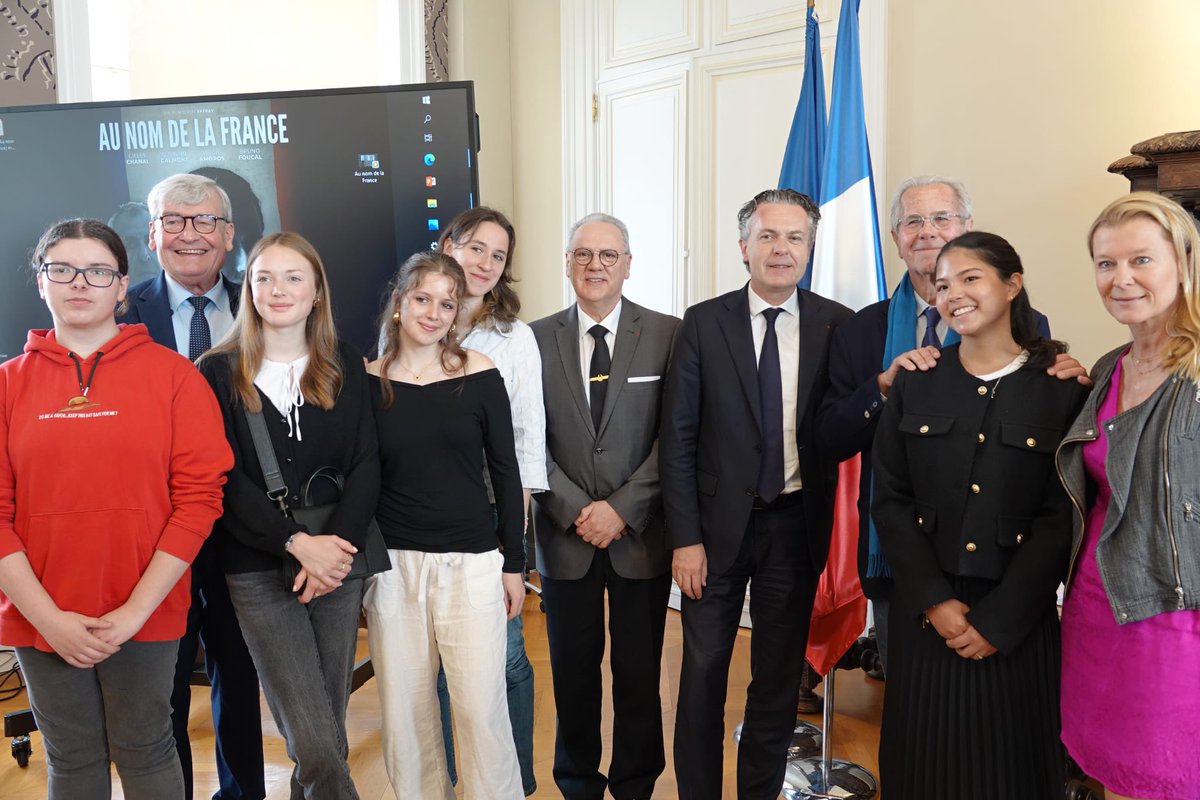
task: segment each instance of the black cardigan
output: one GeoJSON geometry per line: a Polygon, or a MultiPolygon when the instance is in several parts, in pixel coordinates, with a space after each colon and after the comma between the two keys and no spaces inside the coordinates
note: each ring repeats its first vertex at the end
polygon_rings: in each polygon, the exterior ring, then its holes
{"type": "MultiPolygon", "coordinates": [[[[375,512],[380,482],[377,439],[362,357],[344,341],[338,345],[343,372],[343,386],[333,408],[327,411],[306,403],[299,410],[301,441],[289,437],[287,421],[260,390],[263,413],[288,493],[288,505],[300,505],[300,486],[313,472],[324,466],[336,467],[346,477],[342,497],[330,521],[330,531],[362,548],[367,528],[375,512]]],[[[285,556],[285,544],[292,534],[306,530],[303,526],[283,516],[277,504],[266,496],[266,486],[241,402],[233,388],[229,356],[217,356],[204,359],[199,368],[212,387],[222,411],[225,430],[236,460],[224,488],[224,513],[214,527],[213,537],[219,542],[225,572],[232,574],[278,569],[285,556]]],[[[332,501],[318,497],[317,503],[332,501]]]]}
{"type": "Polygon", "coordinates": [[[962,369],[957,345],[945,348],[936,368],[926,372],[901,372],[890,392],[873,445],[874,493],[872,512],[884,550],[906,608],[915,615],[955,595],[947,576],[967,576],[997,581],[996,587],[970,610],[969,620],[999,651],[1011,653],[1054,600],[1055,589],[1064,576],[1071,539],[1070,504],[1054,468],[1054,452],[1089,392],[1080,384],[1051,377],[1041,368],[1024,367],[995,381],[984,382],[962,369]]]}

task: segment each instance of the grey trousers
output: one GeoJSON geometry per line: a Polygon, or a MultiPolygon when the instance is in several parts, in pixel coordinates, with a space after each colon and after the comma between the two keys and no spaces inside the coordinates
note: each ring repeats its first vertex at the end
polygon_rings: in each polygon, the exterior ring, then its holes
{"type": "Polygon", "coordinates": [[[259,680],[276,725],[285,739],[287,752],[294,763],[290,796],[294,800],[359,800],[347,761],[346,715],[357,639],[357,623],[362,600],[363,579],[351,580],[332,592],[302,605],[291,591],[282,569],[270,571],[226,575],[229,592],[248,648],[259,673],[259,680]]]}
{"type": "Polygon", "coordinates": [[[158,642],[127,641],[118,652],[89,670],[72,667],[56,654],[29,647],[16,648],[35,719],[43,735],[47,763],[49,800],[106,800],[111,797],[110,762],[116,765],[126,799],[133,800],[182,800],[184,793],[182,774],[172,732],[170,701],[178,641],[158,642]]]}

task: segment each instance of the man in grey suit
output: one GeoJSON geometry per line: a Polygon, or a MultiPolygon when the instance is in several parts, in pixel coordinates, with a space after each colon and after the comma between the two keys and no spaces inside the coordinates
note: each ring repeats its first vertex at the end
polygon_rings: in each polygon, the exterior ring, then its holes
{"type": "Polygon", "coordinates": [[[578,303],[532,324],[542,358],[549,490],[534,496],[537,566],[541,575],[558,720],[553,775],[562,794],[570,800],[602,800],[607,788],[617,800],[651,797],[656,779],[665,767],[659,683],[666,610],[671,584],[659,485],[657,444],[662,384],[678,319],[643,308],[621,297],[632,259],[625,225],[612,216],[591,213],[571,227],[565,267],[578,303]],[[606,589],[608,601],[614,717],[612,757],[607,777],[600,771],[602,679],[606,589]]]}

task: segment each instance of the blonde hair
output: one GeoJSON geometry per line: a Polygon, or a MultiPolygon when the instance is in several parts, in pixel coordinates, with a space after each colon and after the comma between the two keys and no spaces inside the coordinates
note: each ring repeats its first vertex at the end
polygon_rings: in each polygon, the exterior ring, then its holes
{"type": "Polygon", "coordinates": [[[1200,382],[1200,277],[1197,273],[1197,252],[1200,247],[1200,234],[1191,215],[1177,203],[1157,193],[1141,191],[1131,193],[1111,202],[1092,223],[1087,235],[1088,253],[1094,257],[1094,236],[1100,228],[1120,225],[1140,217],[1151,219],[1160,226],[1175,250],[1182,293],[1169,318],[1167,327],[1168,341],[1162,364],[1165,369],[1195,382],[1200,382]]]}
{"type": "Polygon", "coordinates": [[[268,234],[255,244],[247,258],[247,276],[234,324],[221,341],[203,356],[201,360],[217,355],[230,355],[233,387],[248,411],[261,412],[262,404],[254,382],[264,359],[263,323],[251,297],[254,263],[271,246],[283,246],[303,256],[312,268],[316,284],[316,302],[307,319],[305,333],[310,358],[300,381],[300,388],[306,402],[327,411],[333,407],[343,385],[344,377],[329,295],[329,287],[325,269],[316,249],[301,235],[289,232],[268,234]]]}

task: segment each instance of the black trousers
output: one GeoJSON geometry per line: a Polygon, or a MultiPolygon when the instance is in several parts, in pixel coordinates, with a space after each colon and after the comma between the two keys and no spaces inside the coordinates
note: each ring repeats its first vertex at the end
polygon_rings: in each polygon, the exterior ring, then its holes
{"type": "Polygon", "coordinates": [[[258,677],[235,614],[221,565],[217,543],[210,538],[202,547],[192,565],[191,605],[188,615],[186,633],[180,640],[172,698],[172,724],[184,778],[186,800],[193,800],[192,757],[188,732],[191,694],[190,679],[200,643],[204,646],[206,671],[211,685],[211,703],[215,740],[215,758],[220,788],[213,800],[262,800],[266,794],[258,677]]]}
{"type": "Polygon", "coordinates": [[[810,619],[818,576],[812,568],[800,493],[782,496],[766,509],[752,512],[736,562],[723,574],[710,574],[699,600],[682,599],[684,646],[674,740],[674,763],[680,800],[721,800],[725,711],[729,667],[748,582],[750,587],[751,645],[751,673],[737,762],[737,797],[741,800],[776,800],[783,785],[787,749],[794,731],[797,699],[810,619]]]}
{"type": "Polygon", "coordinates": [[[606,786],[617,800],[651,797],[655,781],[665,768],[665,761],[659,681],[667,604],[672,583],[669,575],[646,579],[627,579],[614,572],[607,550],[597,550],[587,573],[579,580],[560,580],[542,577],[554,695],[558,715],[553,777],[566,800],[603,800],[606,786]],[[605,592],[608,598],[612,694],[614,711],[612,756],[607,777],[600,772],[602,684],[601,666],[605,647],[605,592]]]}

